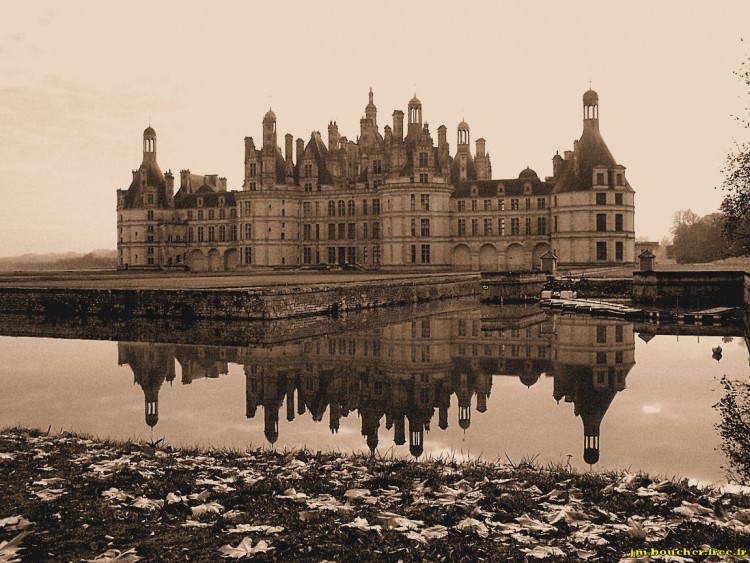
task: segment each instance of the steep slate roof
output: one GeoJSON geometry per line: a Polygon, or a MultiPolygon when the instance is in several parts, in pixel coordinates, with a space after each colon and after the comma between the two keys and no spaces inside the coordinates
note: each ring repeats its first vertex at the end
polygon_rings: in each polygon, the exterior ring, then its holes
{"type": "MultiPolygon", "coordinates": [[[[584,123],[584,130],[575,150],[574,158],[565,162],[563,171],[560,178],[555,186],[554,191],[558,192],[578,191],[590,189],[592,185],[593,168],[597,166],[612,168],[618,166],[615,159],[609,150],[599,131],[597,123],[584,123]],[[574,164],[576,157],[578,161],[578,169],[576,172],[574,164]]],[[[629,184],[625,181],[625,188],[632,190],[629,184]]]]}
{"type": "MultiPolygon", "coordinates": [[[[144,157],[144,160],[138,170],[146,170],[146,187],[150,186],[156,188],[156,203],[161,207],[165,207],[169,204],[166,192],[166,181],[164,175],[159,168],[155,159],[149,159],[144,157]]],[[[140,181],[139,176],[136,175],[128,188],[125,196],[124,207],[127,209],[141,207],[143,200],[143,192],[140,181]]]]}
{"type": "MultiPolygon", "coordinates": [[[[530,180],[518,178],[517,179],[466,181],[458,183],[450,198],[461,198],[482,197],[486,198],[512,196],[519,196],[528,195],[524,193],[524,184],[530,180]],[[504,189],[502,195],[498,194],[497,188],[500,183],[504,189]],[[476,195],[472,195],[472,188],[477,187],[476,195]]],[[[549,195],[552,191],[552,184],[537,179],[531,180],[532,191],[531,195],[549,195]]]]}
{"type": "Polygon", "coordinates": [[[319,132],[313,132],[304,153],[304,157],[312,156],[316,162],[318,169],[318,183],[323,184],[333,184],[333,179],[330,172],[327,167],[326,162],[329,152],[319,132]]]}
{"type": "Polygon", "coordinates": [[[235,191],[214,191],[210,186],[204,185],[195,193],[187,193],[180,189],[174,197],[175,208],[197,208],[197,198],[200,197],[203,199],[203,208],[215,207],[219,207],[219,197],[224,197],[225,200],[224,207],[232,207],[236,205],[235,191]]]}

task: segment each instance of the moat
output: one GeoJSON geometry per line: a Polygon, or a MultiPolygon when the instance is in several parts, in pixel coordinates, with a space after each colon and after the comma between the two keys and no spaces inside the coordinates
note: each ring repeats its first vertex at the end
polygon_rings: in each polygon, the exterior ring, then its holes
{"type": "Polygon", "coordinates": [[[294,324],[206,323],[187,326],[126,322],[108,329],[70,320],[59,323],[4,317],[0,339],[0,426],[19,425],[85,432],[103,438],[156,440],[163,437],[167,443],[231,448],[264,447],[376,452],[406,456],[440,455],[510,459],[515,462],[528,458],[585,469],[620,468],[717,482],[727,480],[717,425],[721,415],[712,407],[723,395],[721,377],[744,381],[750,372],[742,328],[692,327],[694,334],[661,334],[664,330],[623,320],[545,312],[535,304],[496,306],[480,305],[476,299],[392,309],[361,317],[354,313],[337,320],[306,319],[294,324]]]}

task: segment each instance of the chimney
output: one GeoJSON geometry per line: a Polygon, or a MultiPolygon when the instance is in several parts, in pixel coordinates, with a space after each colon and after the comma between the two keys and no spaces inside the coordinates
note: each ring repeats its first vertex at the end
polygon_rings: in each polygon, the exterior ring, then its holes
{"type": "Polygon", "coordinates": [[[288,133],[285,136],[285,158],[287,162],[291,162],[292,158],[293,150],[293,136],[288,133]]]}
{"type": "Polygon", "coordinates": [[[338,148],[339,142],[339,135],[337,123],[334,121],[330,121],[328,127],[328,147],[329,151],[334,151],[338,148]]]}
{"type": "Polygon", "coordinates": [[[189,180],[190,174],[190,169],[184,169],[180,171],[180,188],[185,190],[186,193],[192,193],[192,192],[189,180]]]}
{"type": "Polygon", "coordinates": [[[442,125],[438,127],[438,147],[440,148],[446,145],[447,143],[447,127],[444,125],[442,125]]]}
{"type": "Polygon", "coordinates": [[[296,140],[296,161],[298,165],[301,161],[303,157],[304,151],[304,141],[301,137],[296,140]]]}
{"type": "Polygon", "coordinates": [[[476,147],[476,156],[479,157],[483,157],[485,154],[485,143],[486,143],[485,139],[481,138],[475,141],[476,147]]]}
{"type": "Polygon", "coordinates": [[[404,113],[398,109],[393,112],[393,132],[394,138],[398,141],[403,141],[403,129],[404,113]]]}
{"type": "Polygon", "coordinates": [[[245,161],[252,157],[253,159],[255,156],[255,148],[254,143],[252,137],[245,137],[245,161]]]}
{"type": "Polygon", "coordinates": [[[165,174],[166,188],[167,198],[170,203],[172,202],[174,194],[174,179],[173,175],[169,169],[165,174]]]}

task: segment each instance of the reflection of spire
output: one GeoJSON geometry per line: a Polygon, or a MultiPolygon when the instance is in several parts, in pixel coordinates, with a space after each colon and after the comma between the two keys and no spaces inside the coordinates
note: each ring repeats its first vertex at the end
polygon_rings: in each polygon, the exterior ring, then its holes
{"type": "Polygon", "coordinates": [[[174,347],[170,345],[147,343],[118,343],[118,363],[121,365],[128,364],[134,373],[134,382],[139,384],[144,393],[144,407],[146,424],[152,428],[158,423],[159,416],[158,401],[158,395],[162,384],[166,380],[171,382],[175,377],[175,367],[174,363],[175,353],[174,347]]]}

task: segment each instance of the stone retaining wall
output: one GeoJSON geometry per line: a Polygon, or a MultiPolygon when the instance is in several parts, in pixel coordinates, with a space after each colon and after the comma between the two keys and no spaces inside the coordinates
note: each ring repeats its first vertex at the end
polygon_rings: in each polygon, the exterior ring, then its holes
{"type": "Polygon", "coordinates": [[[96,317],[104,319],[155,318],[169,318],[190,321],[197,319],[226,319],[265,320],[338,313],[397,304],[412,303],[474,295],[480,290],[478,274],[454,274],[442,276],[415,276],[371,282],[352,282],[298,286],[275,286],[241,289],[141,290],[116,289],[0,288],[0,313],[24,314],[29,316],[42,315],[46,317],[96,317]]]}

